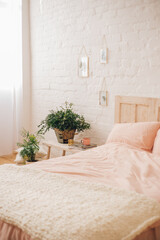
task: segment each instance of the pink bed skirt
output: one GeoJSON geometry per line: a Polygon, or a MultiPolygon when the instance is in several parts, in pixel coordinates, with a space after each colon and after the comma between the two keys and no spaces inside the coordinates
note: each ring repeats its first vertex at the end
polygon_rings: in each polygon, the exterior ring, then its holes
{"type": "MultiPolygon", "coordinates": [[[[33,240],[30,236],[17,227],[13,225],[6,223],[0,220],[0,240],[33,240]]],[[[157,226],[156,228],[156,225],[159,225],[159,221],[157,224],[155,224],[155,228],[152,228],[145,231],[135,238],[134,240],[159,240],[160,238],[160,226],[157,226]]]]}
{"type": "Polygon", "coordinates": [[[32,240],[30,236],[17,227],[13,225],[6,223],[0,220],[0,240],[32,240]]]}

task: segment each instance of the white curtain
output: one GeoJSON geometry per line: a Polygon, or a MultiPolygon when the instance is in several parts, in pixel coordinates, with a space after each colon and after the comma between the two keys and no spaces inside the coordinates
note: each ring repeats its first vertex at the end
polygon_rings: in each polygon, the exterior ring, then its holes
{"type": "Polygon", "coordinates": [[[22,15],[21,0],[0,0],[0,156],[12,153],[16,146],[16,143],[19,139],[19,133],[21,128],[22,102],[22,15]]]}

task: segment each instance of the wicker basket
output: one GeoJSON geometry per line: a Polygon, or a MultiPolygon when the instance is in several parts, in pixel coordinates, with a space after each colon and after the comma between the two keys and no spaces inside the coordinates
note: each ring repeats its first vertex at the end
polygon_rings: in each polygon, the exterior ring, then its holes
{"type": "Polygon", "coordinates": [[[77,130],[68,130],[60,131],[60,130],[55,128],[55,130],[54,128],[57,139],[59,143],[68,144],[68,139],[74,139],[75,131],[77,130]]]}

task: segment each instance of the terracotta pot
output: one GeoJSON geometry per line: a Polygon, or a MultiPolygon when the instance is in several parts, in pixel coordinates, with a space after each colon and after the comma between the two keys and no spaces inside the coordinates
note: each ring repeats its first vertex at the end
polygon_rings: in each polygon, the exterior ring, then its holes
{"type": "Polygon", "coordinates": [[[59,143],[68,144],[68,139],[74,139],[75,131],[77,130],[68,130],[60,131],[60,130],[55,128],[54,130],[58,141],[59,143]]]}

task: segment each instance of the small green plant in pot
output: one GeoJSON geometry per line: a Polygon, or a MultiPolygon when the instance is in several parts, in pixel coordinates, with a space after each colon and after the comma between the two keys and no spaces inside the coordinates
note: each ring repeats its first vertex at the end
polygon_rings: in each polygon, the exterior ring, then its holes
{"type": "Polygon", "coordinates": [[[41,123],[38,127],[40,128],[38,132],[42,134],[45,134],[48,130],[53,129],[54,129],[58,140],[61,143],[68,143],[68,139],[73,139],[76,131],[79,132],[83,131],[90,128],[90,124],[86,122],[83,116],[84,115],[80,115],[74,112],[72,103],[65,102],[65,106],[64,107],[60,106],[60,109],[57,109],[57,111],[51,110],[49,114],[46,117],[41,123]]]}
{"type": "Polygon", "coordinates": [[[27,160],[29,162],[36,162],[37,160],[35,158],[36,153],[39,151],[39,145],[41,137],[42,137],[40,133],[38,133],[32,134],[28,132],[30,131],[26,131],[24,128],[21,133],[21,135],[23,138],[23,142],[21,143],[17,143],[17,146],[22,147],[22,151],[21,149],[20,154],[24,160],[27,160]]]}

